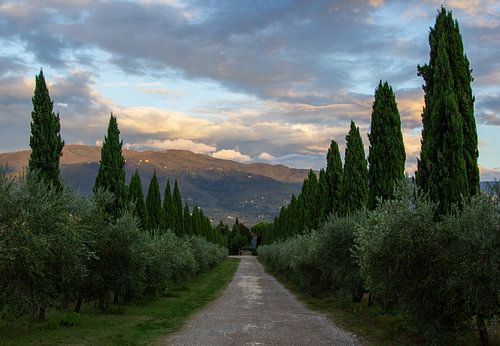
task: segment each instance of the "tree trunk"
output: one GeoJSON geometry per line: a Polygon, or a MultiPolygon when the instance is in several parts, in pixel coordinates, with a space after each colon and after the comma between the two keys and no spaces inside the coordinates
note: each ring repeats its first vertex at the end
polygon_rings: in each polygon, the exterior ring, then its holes
{"type": "Polygon", "coordinates": [[[74,310],[74,312],[79,313],[83,302],[83,300],[81,296],[79,296],[76,304],[74,310]]]}
{"type": "Polygon", "coordinates": [[[476,319],[480,337],[481,345],[485,346],[489,345],[488,334],[485,321],[483,315],[479,312],[477,315],[476,319]]]}
{"type": "Polygon", "coordinates": [[[99,294],[98,301],[98,307],[101,311],[104,310],[105,303],[105,299],[103,294],[101,294],[100,296],[99,294]]]}
{"type": "Polygon", "coordinates": [[[372,306],[374,305],[374,301],[375,301],[373,293],[369,292],[368,295],[368,306],[372,306]]]}
{"type": "Polygon", "coordinates": [[[39,309],[38,320],[41,322],[45,320],[46,307],[44,306],[40,306],[39,309]]]}

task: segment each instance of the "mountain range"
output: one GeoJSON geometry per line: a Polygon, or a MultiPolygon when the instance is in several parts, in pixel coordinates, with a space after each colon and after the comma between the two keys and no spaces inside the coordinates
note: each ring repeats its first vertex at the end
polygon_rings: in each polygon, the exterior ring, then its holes
{"type": "MultiPolygon", "coordinates": [[[[298,194],[309,170],[291,168],[281,165],[273,165],[261,163],[252,163],[248,164],[214,158],[210,156],[183,150],[149,151],[137,151],[124,149],[123,153],[126,160],[125,166],[127,183],[136,169],[140,172],[144,193],[146,194],[149,181],[155,170],[158,177],[162,194],[167,180],[170,179],[171,183],[177,178],[182,197],[191,207],[198,206],[216,223],[220,220],[231,225],[236,217],[249,226],[264,220],[270,221],[278,214],[280,207],[289,202],[292,194],[298,194]]],[[[80,145],[65,145],[60,163],[61,176],[66,183],[80,193],[90,197],[98,169],[101,147],[80,145]]],[[[20,173],[28,164],[30,150],[0,154],[0,165],[10,174],[20,173]]]]}

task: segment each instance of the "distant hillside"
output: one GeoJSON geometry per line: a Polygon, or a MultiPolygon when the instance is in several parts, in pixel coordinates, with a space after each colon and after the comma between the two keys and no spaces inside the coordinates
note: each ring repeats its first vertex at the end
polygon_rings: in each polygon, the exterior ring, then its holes
{"type": "Polygon", "coordinates": [[[486,191],[486,192],[490,191],[490,190],[494,185],[498,183],[499,182],[493,181],[485,181],[480,183],[480,188],[482,191],[486,191]]]}
{"type": "MultiPolygon", "coordinates": [[[[150,179],[155,169],[159,178],[160,186],[163,192],[167,177],[171,180],[178,179],[182,195],[188,202],[190,206],[198,205],[215,221],[221,219],[226,222],[231,222],[237,216],[247,224],[251,225],[264,219],[271,220],[277,215],[280,207],[288,203],[292,194],[296,194],[300,191],[302,182],[308,174],[307,170],[290,168],[282,165],[272,165],[259,163],[245,164],[215,158],[182,150],[152,151],[143,151],[125,150],[127,180],[137,168],[141,176],[145,193],[150,179]]],[[[65,145],[61,162],[61,175],[68,184],[85,195],[91,195],[100,157],[100,147],[79,145],[65,145]]],[[[0,154],[0,165],[7,168],[8,172],[12,174],[22,171],[28,162],[30,150],[0,154]]]]}

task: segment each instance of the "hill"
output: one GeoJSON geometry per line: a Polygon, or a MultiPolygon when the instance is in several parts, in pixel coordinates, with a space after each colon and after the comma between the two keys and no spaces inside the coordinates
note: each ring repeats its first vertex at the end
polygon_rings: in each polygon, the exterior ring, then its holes
{"type": "MultiPolygon", "coordinates": [[[[190,206],[198,205],[216,222],[221,219],[225,222],[231,223],[236,216],[243,222],[250,225],[263,220],[271,220],[279,213],[279,208],[289,202],[291,195],[299,193],[303,181],[308,174],[308,170],[290,168],[282,165],[272,165],[260,163],[245,164],[227,160],[216,159],[207,155],[197,154],[185,150],[143,151],[124,150],[127,178],[129,180],[133,172],[138,169],[142,179],[143,187],[145,193],[150,179],[156,169],[162,193],[168,177],[172,181],[177,178],[183,198],[187,200],[190,206]]],[[[65,145],[61,162],[61,174],[65,182],[81,193],[90,196],[98,168],[100,156],[100,147],[79,145],[65,145]]],[[[7,167],[7,172],[13,174],[21,172],[27,166],[30,150],[0,154],[0,166],[7,167]]]]}

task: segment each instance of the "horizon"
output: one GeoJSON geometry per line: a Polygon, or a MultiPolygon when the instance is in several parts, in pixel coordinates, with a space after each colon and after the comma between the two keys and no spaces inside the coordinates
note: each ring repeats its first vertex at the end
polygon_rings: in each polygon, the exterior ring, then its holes
{"type": "MultiPolygon", "coordinates": [[[[0,27],[4,33],[1,39],[4,49],[0,56],[0,120],[0,153],[28,149],[34,77],[42,65],[54,107],[61,117],[61,135],[67,144],[97,145],[103,140],[110,113],[116,114],[125,148],[138,151],[178,149],[239,162],[281,164],[293,168],[317,170],[325,166],[326,151],[332,138],[339,143],[342,157],[350,119],[354,120],[362,133],[366,157],[373,94],[379,80],[388,81],[394,89],[401,118],[407,156],[406,171],[413,176],[420,149],[421,117],[423,102],[422,79],[417,76],[417,65],[428,63],[428,35],[441,1],[342,1],[305,4],[285,1],[275,4],[223,2],[215,4],[193,1],[160,0],[126,1],[83,1],[69,4],[53,0],[41,6],[35,1],[8,1],[0,5],[0,27]]],[[[475,112],[479,141],[481,181],[490,181],[500,176],[499,139],[497,135],[500,124],[500,45],[497,32],[500,27],[500,4],[490,0],[460,1],[442,1],[460,25],[465,52],[470,61],[474,76],[475,112]]]]}

